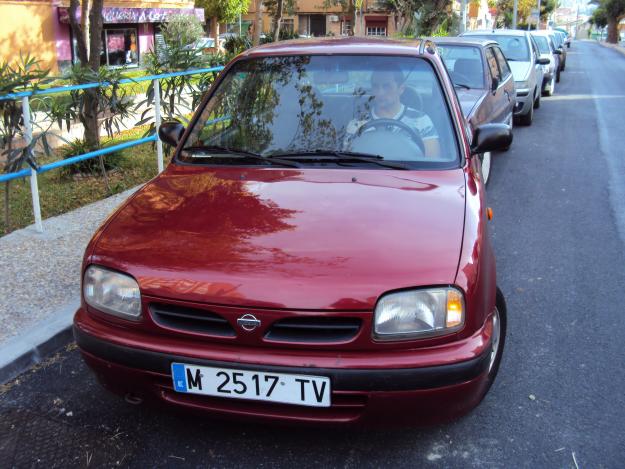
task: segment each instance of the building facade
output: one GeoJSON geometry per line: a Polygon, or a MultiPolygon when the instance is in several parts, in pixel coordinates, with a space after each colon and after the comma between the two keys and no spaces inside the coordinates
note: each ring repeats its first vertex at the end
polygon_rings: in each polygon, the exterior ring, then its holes
{"type": "MultiPolygon", "coordinates": [[[[0,60],[12,62],[19,58],[20,53],[24,54],[28,53],[41,61],[41,66],[57,72],[69,66],[76,58],[76,42],[73,37],[69,23],[69,0],[5,0],[0,5],[0,60]]],[[[143,54],[154,49],[159,37],[160,27],[171,16],[175,14],[195,15],[204,23],[204,10],[194,8],[194,0],[126,0],[104,1],[101,64],[111,66],[136,66],[141,63],[143,54]]]]}
{"type": "MultiPolygon", "coordinates": [[[[295,32],[304,37],[339,36],[348,36],[352,28],[356,36],[391,36],[397,32],[397,18],[386,9],[383,2],[374,0],[364,0],[356,12],[356,20],[354,25],[340,6],[324,6],[324,0],[297,0],[294,12],[285,12],[281,25],[281,28],[295,32]]],[[[255,2],[252,0],[249,6],[248,13],[242,16],[242,26],[243,34],[253,22],[255,17],[255,2]]],[[[267,35],[272,29],[272,19],[263,7],[263,30],[267,35]]],[[[238,23],[229,25],[224,25],[220,30],[230,30],[238,33],[238,23]]]]}

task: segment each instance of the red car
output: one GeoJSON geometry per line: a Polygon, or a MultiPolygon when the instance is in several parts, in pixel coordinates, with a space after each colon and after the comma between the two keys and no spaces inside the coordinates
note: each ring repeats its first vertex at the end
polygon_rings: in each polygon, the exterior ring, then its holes
{"type": "Polygon", "coordinates": [[[432,42],[351,39],[280,42],[247,51],[229,63],[205,98],[186,129],[179,123],[166,123],[158,130],[162,140],[177,147],[171,164],[122,205],[95,234],[86,251],[83,265],[82,304],[74,319],[74,335],[84,359],[105,387],[133,402],[150,401],[225,416],[316,423],[404,423],[422,425],[448,420],[466,413],[481,401],[495,378],[503,350],[506,327],[506,304],[496,285],[495,260],[487,228],[488,213],[477,154],[510,145],[510,127],[498,123],[480,127],[470,136],[452,85],[432,42]]]}

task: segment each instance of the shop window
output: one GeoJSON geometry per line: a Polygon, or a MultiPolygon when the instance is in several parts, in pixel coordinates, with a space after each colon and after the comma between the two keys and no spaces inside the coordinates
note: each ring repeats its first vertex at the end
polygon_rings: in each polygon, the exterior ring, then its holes
{"type": "Polygon", "coordinates": [[[341,35],[344,36],[349,36],[351,32],[352,28],[351,21],[349,20],[342,20],[341,23],[341,35]]]}
{"type": "Polygon", "coordinates": [[[284,32],[288,31],[292,35],[294,31],[294,19],[292,18],[286,18],[281,20],[281,30],[286,31],[284,32]]]}
{"type": "Polygon", "coordinates": [[[387,34],[387,29],[384,25],[384,27],[380,26],[367,26],[366,29],[366,35],[369,36],[386,36],[387,34]]]}
{"type": "Polygon", "coordinates": [[[105,28],[103,32],[103,44],[100,62],[101,65],[114,66],[129,66],[138,65],[139,61],[138,35],[136,28],[105,28]]]}

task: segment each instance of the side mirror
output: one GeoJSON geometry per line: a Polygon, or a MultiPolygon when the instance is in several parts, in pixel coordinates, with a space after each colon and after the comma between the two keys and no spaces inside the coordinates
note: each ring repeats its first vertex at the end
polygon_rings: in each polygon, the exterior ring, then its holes
{"type": "Polygon", "coordinates": [[[496,91],[499,85],[499,79],[495,77],[492,78],[491,87],[491,91],[496,91]]]}
{"type": "Polygon", "coordinates": [[[557,55],[561,55],[562,53],[563,52],[559,49],[557,49],[553,51],[553,54],[557,55]]]}
{"type": "Polygon", "coordinates": [[[178,144],[184,133],[185,128],[180,122],[176,121],[172,121],[163,123],[159,126],[158,133],[160,140],[175,148],[178,144]]]}
{"type": "Polygon", "coordinates": [[[538,58],[536,62],[537,64],[544,65],[548,65],[550,62],[551,61],[547,58],[538,58]]]}
{"type": "Polygon", "coordinates": [[[513,138],[511,127],[505,124],[485,124],[476,128],[474,132],[473,141],[471,148],[472,155],[493,151],[499,151],[504,150],[511,145],[513,138]]]}

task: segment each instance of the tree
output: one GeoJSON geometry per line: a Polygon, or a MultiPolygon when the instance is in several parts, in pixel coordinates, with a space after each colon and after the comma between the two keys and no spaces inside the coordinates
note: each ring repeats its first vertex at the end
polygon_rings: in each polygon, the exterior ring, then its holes
{"type": "Polygon", "coordinates": [[[452,19],[453,14],[451,8],[452,0],[387,0],[385,5],[401,19],[400,28],[403,33],[415,30],[418,35],[427,36],[431,35],[444,23],[452,19]]]}
{"type": "MultiPolygon", "coordinates": [[[[71,30],[77,42],[78,58],[82,67],[88,68],[97,74],[100,64],[100,58],[102,43],[101,39],[103,24],[102,12],[103,6],[103,0],[92,0],[89,6],[89,0],[75,0],[70,0],[69,18],[71,30]],[[81,9],[81,23],[78,23],[77,14],[79,6],[81,9]],[[87,15],[89,20],[87,27],[86,19],[87,15]]],[[[98,119],[99,109],[98,88],[85,90],[84,102],[78,116],[85,129],[85,141],[90,148],[95,149],[99,147],[100,131],[98,119]]]]}
{"type": "Polygon", "coordinates": [[[241,14],[245,14],[248,9],[249,0],[196,0],[194,4],[198,7],[203,8],[207,17],[216,19],[216,25],[214,31],[215,44],[219,46],[219,22],[229,23],[234,22],[241,14]]]}
{"type": "Polygon", "coordinates": [[[621,20],[625,18],[625,0],[602,0],[600,4],[604,10],[607,18],[608,33],[607,42],[615,44],[618,43],[619,37],[618,25],[621,20]]]}
{"type": "Polygon", "coordinates": [[[266,8],[267,12],[272,18],[273,25],[272,34],[273,40],[276,41],[280,40],[281,35],[280,34],[282,19],[285,12],[290,15],[293,15],[297,9],[295,0],[263,0],[262,2],[266,8]]]}

